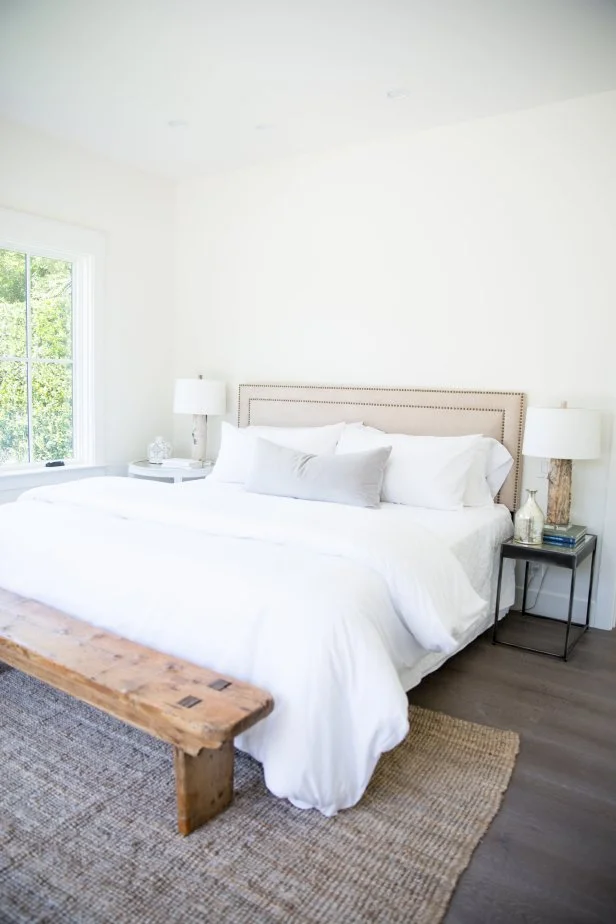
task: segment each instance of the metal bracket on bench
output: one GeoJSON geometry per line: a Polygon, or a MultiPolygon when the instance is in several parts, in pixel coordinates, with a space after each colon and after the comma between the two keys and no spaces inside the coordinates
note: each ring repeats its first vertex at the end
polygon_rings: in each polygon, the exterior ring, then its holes
{"type": "Polygon", "coordinates": [[[202,700],[196,697],[192,696],[187,696],[178,702],[178,706],[179,705],[186,708],[191,708],[198,704],[202,702],[202,700]]]}
{"type": "MultiPolygon", "coordinates": [[[[232,685],[231,681],[227,681],[222,678],[220,678],[207,685],[212,689],[218,691],[222,691],[232,685]]],[[[187,708],[191,708],[203,701],[196,697],[189,695],[178,702],[178,705],[187,708]]]]}

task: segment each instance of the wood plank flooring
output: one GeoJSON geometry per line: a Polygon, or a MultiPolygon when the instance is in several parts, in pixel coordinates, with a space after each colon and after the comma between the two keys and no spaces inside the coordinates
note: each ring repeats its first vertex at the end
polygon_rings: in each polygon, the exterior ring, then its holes
{"type": "MultiPolygon", "coordinates": [[[[410,702],[479,723],[515,730],[521,734],[520,754],[503,805],[458,885],[444,924],[614,924],[616,920],[616,632],[590,630],[579,642],[567,663],[516,649],[492,645],[489,631],[409,693],[410,702]]],[[[562,639],[565,627],[552,623],[540,624],[512,613],[506,619],[509,640],[517,636],[523,644],[543,646],[562,639]]]]}

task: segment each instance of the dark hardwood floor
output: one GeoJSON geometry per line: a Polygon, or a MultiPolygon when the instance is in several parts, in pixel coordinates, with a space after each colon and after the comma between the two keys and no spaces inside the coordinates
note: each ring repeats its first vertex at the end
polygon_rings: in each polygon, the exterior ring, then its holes
{"type": "MultiPolygon", "coordinates": [[[[616,632],[590,630],[580,641],[567,662],[492,644],[488,632],[409,693],[410,702],[479,723],[515,730],[521,735],[520,752],[510,785],[499,812],[458,885],[444,924],[535,924],[614,924],[616,920],[616,632]]],[[[506,617],[508,638],[518,636],[523,643],[545,645],[557,631],[559,646],[564,627],[551,623],[542,625],[513,613],[506,617]]]]}

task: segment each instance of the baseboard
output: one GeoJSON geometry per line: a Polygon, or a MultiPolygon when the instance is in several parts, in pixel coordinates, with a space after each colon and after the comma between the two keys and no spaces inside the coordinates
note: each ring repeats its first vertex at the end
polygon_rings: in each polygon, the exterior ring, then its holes
{"type": "MultiPolygon", "coordinates": [[[[527,612],[537,616],[543,616],[566,621],[568,616],[569,596],[568,590],[569,574],[564,576],[567,589],[562,593],[546,590],[541,591],[534,606],[529,606],[528,601],[535,602],[535,592],[529,590],[527,601],[527,612]]],[[[585,592],[582,596],[574,595],[573,616],[573,622],[585,622],[586,616],[587,598],[585,592]]],[[[603,623],[595,609],[594,596],[591,607],[591,614],[590,625],[596,628],[610,629],[612,627],[603,623]]],[[[522,604],[523,586],[516,584],[516,595],[514,609],[521,610],[522,604]]]]}

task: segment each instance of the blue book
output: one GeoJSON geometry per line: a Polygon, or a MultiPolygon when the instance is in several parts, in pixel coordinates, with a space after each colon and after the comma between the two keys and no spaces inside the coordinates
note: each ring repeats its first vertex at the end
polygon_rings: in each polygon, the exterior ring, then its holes
{"type": "Polygon", "coordinates": [[[584,534],[580,539],[573,541],[566,538],[559,538],[547,536],[543,536],[543,544],[567,548],[575,548],[584,543],[586,537],[584,534]]]}

